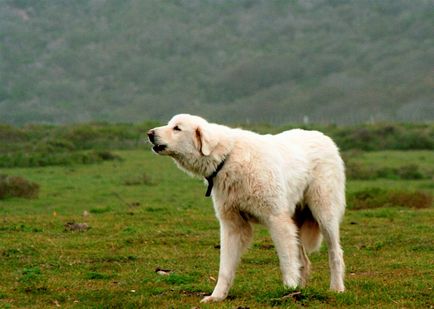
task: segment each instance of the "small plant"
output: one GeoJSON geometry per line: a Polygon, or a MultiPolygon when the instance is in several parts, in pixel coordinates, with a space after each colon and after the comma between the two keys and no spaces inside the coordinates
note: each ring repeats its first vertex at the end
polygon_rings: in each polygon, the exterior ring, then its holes
{"type": "Polygon", "coordinates": [[[11,197],[36,198],[39,192],[39,185],[24,178],[20,176],[16,176],[0,175],[0,199],[11,197]]]}

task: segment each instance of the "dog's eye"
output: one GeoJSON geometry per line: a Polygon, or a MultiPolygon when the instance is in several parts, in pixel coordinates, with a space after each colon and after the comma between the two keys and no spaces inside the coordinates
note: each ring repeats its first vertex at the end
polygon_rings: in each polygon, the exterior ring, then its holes
{"type": "Polygon", "coordinates": [[[180,127],[178,126],[176,126],[172,129],[176,131],[181,131],[180,127]]]}

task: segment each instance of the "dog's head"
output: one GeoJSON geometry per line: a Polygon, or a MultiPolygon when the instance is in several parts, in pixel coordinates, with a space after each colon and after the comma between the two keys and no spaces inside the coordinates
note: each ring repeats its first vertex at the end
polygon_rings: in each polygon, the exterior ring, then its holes
{"type": "Polygon", "coordinates": [[[163,155],[168,155],[173,157],[182,156],[196,157],[205,156],[210,156],[214,149],[218,143],[216,136],[211,130],[210,124],[204,119],[200,117],[186,114],[181,114],[173,117],[167,125],[150,129],[147,134],[149,140],[153,145],[153,151],[158,154],[163,155]]]}

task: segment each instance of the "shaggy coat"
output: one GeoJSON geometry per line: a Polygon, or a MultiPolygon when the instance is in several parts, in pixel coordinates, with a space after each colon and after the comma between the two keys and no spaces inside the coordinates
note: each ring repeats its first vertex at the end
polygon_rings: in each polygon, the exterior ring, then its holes
{"type": "Polygon", "coordinates": [[[226,298],[233,281],[236,268],[242,253],[248,246],[252,238],[252,223],[263,223],[269,230],[278,254],[284,285],[289,288],[305,285],[309,274],[310,264],[307,254],[319,248],[323,235],[328,247],[331,278],[330,289],[340,292],[344,291],[344,269],[343,252],[340,245],[339,226],[345,211],[345,182],[344,165],[336,145],[330,138],[319,132],[297,129],[286,131],[276,135],[261,135],[248,131],[210,123],[197,116],[182,114],[173,117],[166,126],[155,128],[148,132],[149,139],[153,145],[153,151],[159,154],[171,156],[179,167],[190,174],[206,178],[213,174],[212,197],[215,211],[220,224],[220,234],[221,242],[219,274],[217,284],[211,296],[204,297],[203,302],[220,301],[226,298]]]}

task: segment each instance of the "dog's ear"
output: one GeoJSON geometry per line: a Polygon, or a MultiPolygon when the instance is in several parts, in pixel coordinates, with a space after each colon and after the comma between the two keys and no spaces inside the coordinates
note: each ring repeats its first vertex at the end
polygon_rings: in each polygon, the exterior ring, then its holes
{"type": "Polygon", "coordinates": [[[212,132],[204,126],[199,126],[196,130],[196,136],[197,144],[198,148],[202,155],[207,156],[209,156],[217,145],[217,141],[215,137],[213,137],[212,132]]]}

